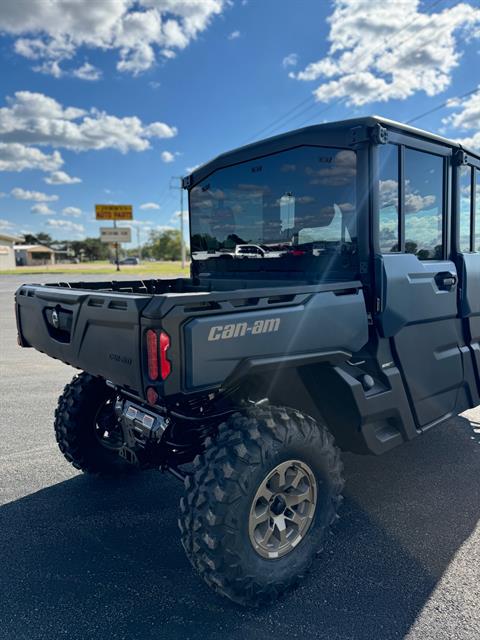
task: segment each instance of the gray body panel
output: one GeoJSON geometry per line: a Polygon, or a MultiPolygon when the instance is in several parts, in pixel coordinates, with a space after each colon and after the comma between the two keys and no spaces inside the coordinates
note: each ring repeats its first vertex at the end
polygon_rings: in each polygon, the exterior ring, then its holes
{"type": "Polygon", "coordinates": [[[480,253],[471,254],[460,254],[459,259],[460,293],[460,314],[464,321],[464,328],[466,335],[466,339],[473,353],[474,365],[478,388],[480,394],[480,253]]]}
{"type": "Polygon", "coordinates": [[[276,309],[233,313],[213,317],[209,316],[191,320],[184,326],[186,386],[189,390],[221,383],[231,375],[236,367],[246,358],[300,355],[323,351],[342,351],[353,353],[365,345],[368,339],[368,323],[363,290],[355,293],[338,295],[331,291],[314,294],[305,304],[276,309]],[[277,321],[278,329],[274,331],[254,334],[255,322],[277,321]],[[235,331],[241,335],[224,338],[220,337],[223,332],[228,336],[231,332],[230,327],[241,327],[235,331]]]}
{"type": "Polygon", "coordinates": [[[435,277],[441,273],[452,273],[456,278],[456,267],[452,261],[420,261],[416,256],[409,254],[392,254],[379,257],[379,267],[381,303],[382,312],[377,316],[383,336],[390,338],[398,358],[419,426],[424,426],[454,411],[458,393],[464,382],[463,359],[460,347],[463,341],[461,326],[458,318],[456,286],[446,291],[438,287],[435,277]]]}

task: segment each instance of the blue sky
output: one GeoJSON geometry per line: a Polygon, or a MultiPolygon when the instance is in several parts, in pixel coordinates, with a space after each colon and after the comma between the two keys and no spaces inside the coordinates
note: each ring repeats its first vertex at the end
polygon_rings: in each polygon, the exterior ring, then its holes
{"type": "Polygon", "coordinates": [[[0,230],[14,234],[45,231],[57,239],[96,236],[100,225],[93,218],[94,203],[131,203],[144,240],[150,229],[178,226],[179,192],[169,189],[171,176],[178,176],[219,153],[252,140],[313,123],[375,113],[404,122],[440,105],[445,105],[414,124],[441,133],[480,148],[480,61],[480,2],[441,0],[374,3],[370,0],[296,0],[108,0],[68,2],[64,0],[3,0],[0,6],[0,230]]]}

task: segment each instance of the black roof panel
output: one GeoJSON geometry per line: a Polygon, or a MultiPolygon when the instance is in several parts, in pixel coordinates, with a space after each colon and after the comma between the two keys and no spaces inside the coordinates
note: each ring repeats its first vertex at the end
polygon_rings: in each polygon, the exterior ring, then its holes
{"type": "Polygon", "coordinates": [[[286,149],[307,144],[314,144],[317,138],[325,144],[339,144],[338,140],[343,137],[346,146],[351,146],[347,143],[349,131],[353,128],[359,126],[371,127],[379,124],[388,129],[400,133],[409,134],[422,139],[454,148],[463,149],[480,160],[480,155],[472,150],[467,149],[457,142],[439,135],[431,133],[415,127],[378,116],[368,116],[351,119],[317,124],[287,132],[251,143],[223,153],[196,169],[191,175],[191,185],[197,183],[216,170],[226,166],[286,149]]]}

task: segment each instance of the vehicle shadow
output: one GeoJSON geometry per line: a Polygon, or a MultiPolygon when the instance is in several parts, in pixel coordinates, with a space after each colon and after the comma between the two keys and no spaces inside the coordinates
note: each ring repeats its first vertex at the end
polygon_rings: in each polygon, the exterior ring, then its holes
{"type": "Polygon", "coordinates": [[[309,577],[299,588],[269,608],[250,610],[238,607],[212,593],[194,573],[182,552],[177,529],[177,503],[182,491],[181,484],[169,477],[152,472],[113,483],[80,475],[0,507],[0,639],[114,638],[137,639],[163,638],[244,639],[287,637],[342,639],[404,638],[451,560],[478,523],[480,499],[480,431],[465,419],[459,418],[378,459],[345,455],[347,486],[343,517],[309,577]]]}

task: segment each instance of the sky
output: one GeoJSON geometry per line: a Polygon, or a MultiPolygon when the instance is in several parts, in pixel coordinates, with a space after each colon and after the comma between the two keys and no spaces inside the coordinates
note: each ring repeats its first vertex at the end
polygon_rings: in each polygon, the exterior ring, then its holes
{"type": "Polygon", "coordinates": [[[178,178],[220,153],[260,138],[316,123],[374,114],[405,122],[415,119],[414,125],[461,141],[466,145],[480,151],[480,0],[330,0],[8,0],[0,1],[0,231],[17,235],[45,231],[57,240],[99,236],[100,223],[94,220],[94,204],[113,203],[134,205],[134,243],[138,227],[142,243],[152,229],[179,228],[179,199],[178,178]]]}

